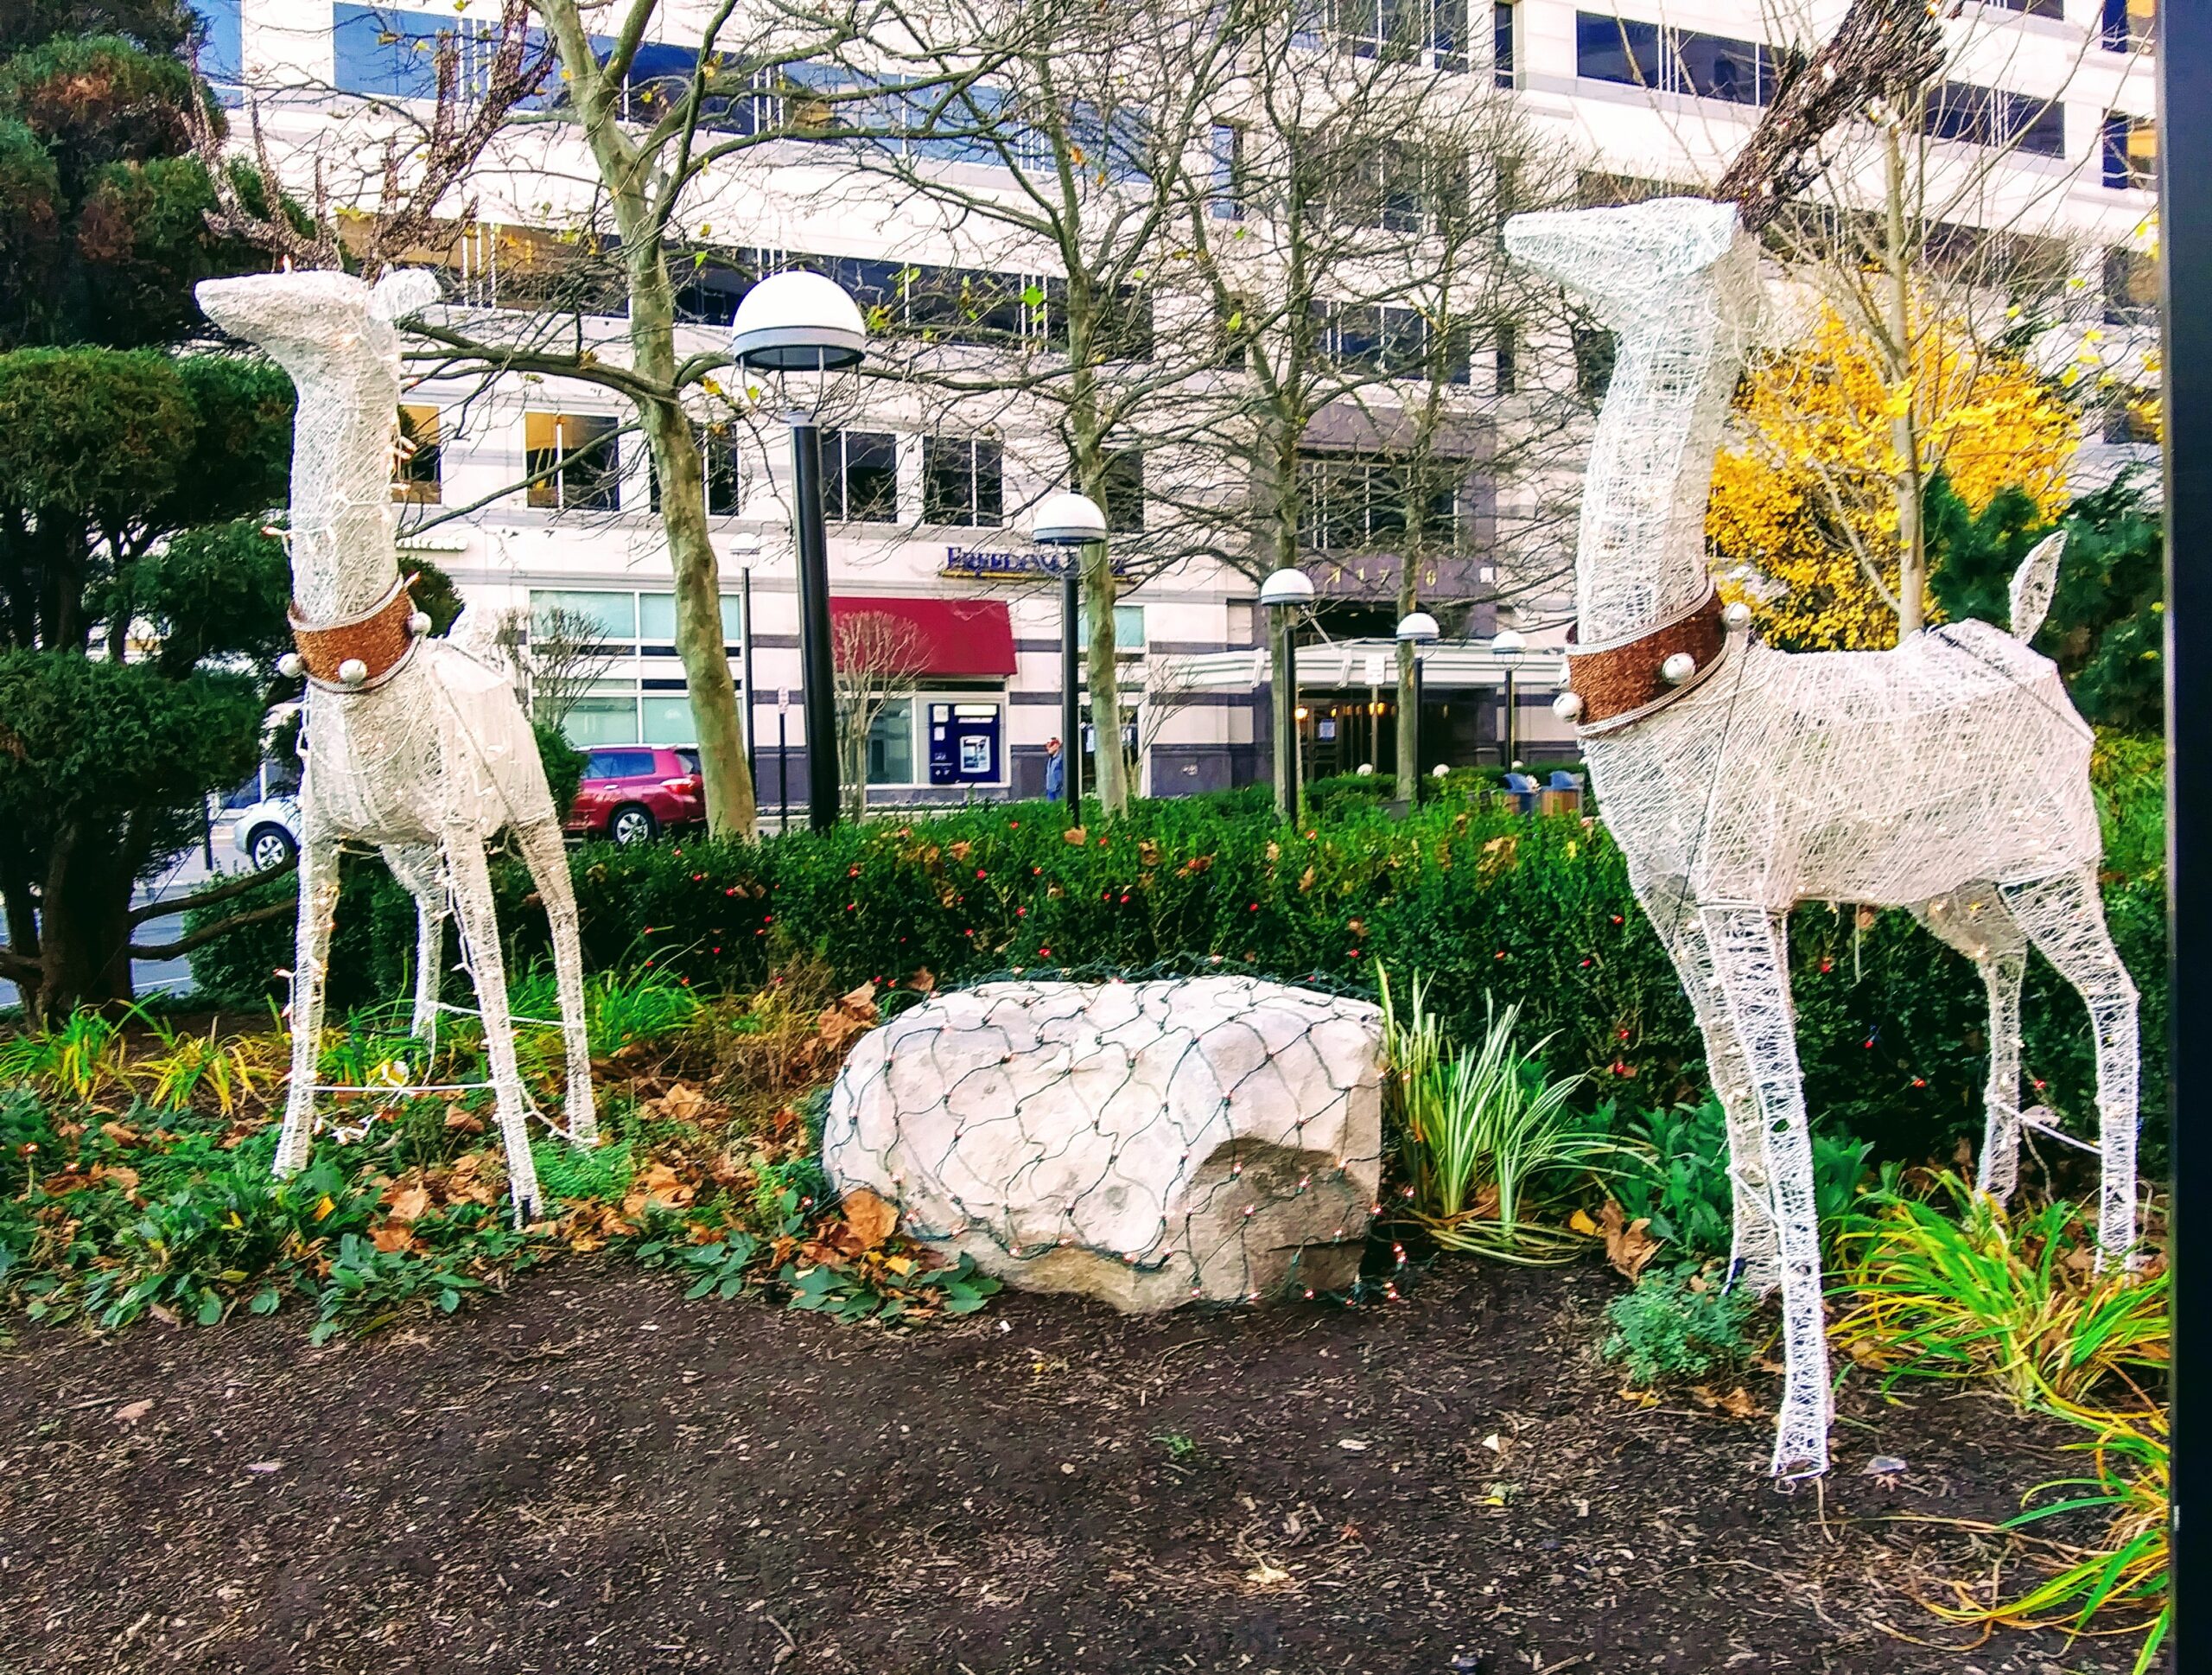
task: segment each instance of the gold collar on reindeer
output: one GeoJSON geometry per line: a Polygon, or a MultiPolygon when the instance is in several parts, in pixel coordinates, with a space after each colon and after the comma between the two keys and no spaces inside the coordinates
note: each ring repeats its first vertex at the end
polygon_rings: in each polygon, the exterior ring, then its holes
{"type": "Polygon", "coordinates": [[[1715,589],[1710,584],[1701,599],[1689,609],[1628,640],[1597,648],[1577,649],[1571,628],[1567,653],[1568,691],[1554,708],[1586,736],[1621,728],[1658,711],[1706,680],[1726,660],[1730,619],[1715,589]]]}
{"type": "Polygon", "coordinates": [[[297,653],[279,665],[287,674],[303,675],[316,686],[334,692],[357,692],[372,689],[390,679],[408,662],[419,639],[429,631],[429,615],[416,610],[409,591],[417,576],[411,574],[400,578],[378,603],[360,613],[330,623],[310,623],[289,606],[288,615],[297,653]]]}

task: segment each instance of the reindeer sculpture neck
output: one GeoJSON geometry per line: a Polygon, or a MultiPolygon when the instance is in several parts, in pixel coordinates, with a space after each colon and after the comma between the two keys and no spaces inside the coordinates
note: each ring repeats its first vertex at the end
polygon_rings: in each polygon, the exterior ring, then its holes
{"type": "Polygon", "coordinates": [[[301,271],[207,282],[196,292],[205,310],[228,331],[261,346],[290,373],[297,395],[290,495],[293,601],[296,615],[311,624],[340,621],[370,609],[390,594],[399,576],[391,497],[391,464],[400,385],[397,314],[435,294],[435,283],[420,275],[397,275],[376,287],[337,271],[301,271]]]}
{"type": "Polygon", "coordinates": [[[1523,215],[1508,224],[1507,245],[1516,258],[1559,281],[1584,300],[1615,337],[1616,360],[1593,438],[1583,492],[1576,563],[1577,638],[1583,649],[1598,649],[1636,639],[1693,609],[1706,595],[1705,523],[1714,458],[1742,357],[1745,327],[1755,299],[1751,241],[1738,237],[1732,206],[1675,198],[1619,208],[1523,215]]]}

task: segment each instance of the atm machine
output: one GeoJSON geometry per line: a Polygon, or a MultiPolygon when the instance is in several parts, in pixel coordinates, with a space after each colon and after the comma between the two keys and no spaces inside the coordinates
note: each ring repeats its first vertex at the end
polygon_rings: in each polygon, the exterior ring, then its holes
{"type": "Polygon", "coordinates": [[[1001,781],[1002,710],[994,702],[931,701],[928,704],[930,781],[934,786],[995,785],[1001,781]]]}

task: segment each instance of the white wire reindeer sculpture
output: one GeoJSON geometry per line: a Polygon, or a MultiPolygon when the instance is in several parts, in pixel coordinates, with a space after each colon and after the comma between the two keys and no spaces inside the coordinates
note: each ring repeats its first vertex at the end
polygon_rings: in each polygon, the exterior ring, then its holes
{"type": "Polygon", "coordinates": [[[560,821],[529,724],[505,677],[446,641],[428,638],[429,619],[415,610],[397,563],[390,491],[400,388],[397,320],[437,299],[437,281],[424,271],[397,271],[374,285],[334,271],[273,273],[206,282],[194,293],[206,313],[224,328],[264,348],[293,378],[298,395],[291,487],[292,624],[297,653],[286,665],[306,675],[299,901],[291,1021],[293,1054],[288,1102],[274,1165],[280,1177],[303,1167],[311,1144],[317,1092],[317,1061],[340,845],[375,844],[418,906],[414,1033],[435,1045],[445,914],[456,915],[465,963],[474,978],[515,1213],[528,1220],[540,1206],[486,859],[487,841],[509,828],[543,901],[550,927],[566,1062],[568,1136],[582,1145],[596,1140],[575,911],[560,821]]]}
{"type": "Polygon", "coordinates": [[[1812,1166],[1787,965],[1786,913],[1808,899],[1904,908],[1979,965],[1989,994],[1992,1048],[1980,1184],[2001,1198],[2013,1188],[2020,1126],[2019,997],[2027,947],[2036,946],[2084,997],[2094,1029],[2103,1175],[2098,1234],[2106,1258],[2124,1258],[2134,1244],[2137,1042],[2136,993],[2108,936],[2096,882],[2101,838],[2088,775],[2092,739],[2050,663],[2028,647],[2049,606],[2062,542],[2055,534],[2030,554],[2012,583],[2010,634],[1971,620],[1912,634],[1890,652],[1787,654],[1753,642],[1744,608],[1722,608],[1706,565],[1704,532],[1713,466],[1757,303],[1756,239],[1740,232],[1735,205],[1675,198],[1625,207],[1520,215],[1505,227],[1510,253],[1579,295],[1616,335],[1618,353],[1586,468],[1576,564],[1576,627],[1561,713],[1576,721],[1605,823],[1625,854],[1631,883],[1691,997],[1728,1123],[1734,1210],[1733,1273],[1762,1293],[1782,1288],[1788,1366],[1773,1469],[1784,1476],[1826,1470],[1829,1406],[1812,1166]]]}

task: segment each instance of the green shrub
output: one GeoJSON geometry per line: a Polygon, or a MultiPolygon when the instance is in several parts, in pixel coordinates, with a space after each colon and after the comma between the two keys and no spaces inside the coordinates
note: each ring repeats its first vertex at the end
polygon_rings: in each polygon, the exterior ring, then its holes
{"type": "Polygon", "coordinates": [[[1666,1384],[1694,1384],[1738,1370],[1749,1360],[1751,1347],[1745,1330],[1756,1304],[1742,1289],[1726,1290],[1682,1272],[1654,1270],[1630,1291],[1613,1301],[1605,1312],[1613,1329],[1601,1347],[1605,1360],[1621,1364],[1631,1385],[1641,1388],[1666,1384]]]}
{"type": "MultiPolygon", "coordinates": [[[[1703,1095],[1702,1045],[1675,973],[1629,890],[1623,857],[1599,825],[1443,805],[1395,822],[1370,817],[1287,830],[1269,815],[1190,799],[1143,801],[1111,825],[1093,822],[1081,844],[1065,842],[1062,811],[1037,802],[734,842],[583,846],[572,856],[586,960],[594,970],[649,968],[707,990],[754,988],[791,958],[817,959],[839,984],[904,982],[925,968],[943,984],[1016,968],[1224,969],[1361,987],[1374,959],[1425,971],[1446,1026],[1467,1040],[1478,1035],[1484,993],[1516,1003],[1553,1075],[1590,1073],[1599,1092],[1658,1107],[1703,1095]]],[[[1815,1124],[1872,1141],[1875,1156],[1922,1157],[1981,1126],[1986,1001],[1971,963],[1939,946],[1904,913],[1882,914],[1862,933],[1849,907],[1815,902],[1793,914],[1789,932],[1800,1052],[1815,1124]]],[[[332,1009],[403,997],[413,946],[413,905],[374,862],[347,863],[333,956],[332,1009]]],[[[2077,1120],[2093,1113],[2093,1045],[2080,999],[2037,960],[2025,996],[2025,1059],[2041,1101],[2077,1120]]],[[[2143,1038],[2162,1039],[2165,1016],[2163,873],[2112,882],[2105,900],[2117,943],[2144,996],[2143,1038]]],[[[270,992],[269,973],[291,964],[289,923],[280,919],[208,945],[194,956],[200,983],[224,999],[270,992]]],[[[493,872],[512,971],[544,957],[545,923],[525,873],[509,861],[493,872]]],[[[2153,1168],[2165,1112],[2163,1078],[2145,1081],[2144,1120],[2153,1168]]]]}
{"type": "MultiPolygon", "coordinates": [[[[1618,1126],[1626,1145],[1611,1185],[1629,1220],[1647,1219],[1649,1232],[1686,1257],[1726,1257],[1732,1249],[1732,1201],[1725,1113],[1717,1098],[1709,1095],[1701,1102],[1632,1114],[1618,1126]]],[[[1824,1239],[1832,1239],[1853,1207],[1872,1149],[1869,1143],[1822,1129],[1811,1135],[1816,1203],[1824,1239]]]]}

